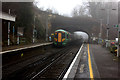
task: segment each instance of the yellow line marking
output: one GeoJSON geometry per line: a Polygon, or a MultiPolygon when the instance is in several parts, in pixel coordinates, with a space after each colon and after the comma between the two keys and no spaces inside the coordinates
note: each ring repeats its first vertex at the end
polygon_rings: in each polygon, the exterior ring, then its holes
{"type": "Polygon", "coordinates": [[[89,43],[88,45],[88,58],[89,66],[90,76],[91,80],[94,80],[92,67],[90,54],[89,47],[89,43]]]}

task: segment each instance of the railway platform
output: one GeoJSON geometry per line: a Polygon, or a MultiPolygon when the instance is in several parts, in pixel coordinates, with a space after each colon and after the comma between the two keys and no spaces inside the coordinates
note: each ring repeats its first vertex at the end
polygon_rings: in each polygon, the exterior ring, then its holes
{"type": "Polygon", "coordinates": [[[46,43],[38,43],[26,45],[18,45],[10,46],[2,47],[2,51],[1,54],[8,52],[10,52],[24,49],[37,47],[47,45],[52,44],[52,42],[48,42],[46,43]]]}
{"type": "Polygon", "coordinates": [[[73,60],[73,61],[65,75],[63,79],[63,80],[70,79],[78,79],[78,80],[82,78],[86,79],[91,78],[91,80],[93,80],[97,78],[97,79],[99,78],[100,80],[104,79],[104,80],[108,79],[109,80],[109,79],[118,80],[119,77],[120,79],[120,73],[119,69],[120,65],[120,60],[111,53],[110,52],[109,50],[104,47],[100,46],[102,45],[92,44],[83,44],[82,48],[81,46],[79,53],[78,51],[78,57],[77,55],[75,60],[73,60]]]}

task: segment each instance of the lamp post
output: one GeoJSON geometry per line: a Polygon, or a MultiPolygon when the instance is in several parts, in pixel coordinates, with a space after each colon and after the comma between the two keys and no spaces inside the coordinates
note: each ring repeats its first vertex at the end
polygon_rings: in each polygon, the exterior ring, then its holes
{"type": "Polygon", "coordinates": [[[109,25],[109,7],[107,10],[107,32],[106,39],[107,37],[106,47],[108,47],[109,34],[109,28],[110,30],[109,25]]]}
{"type": "Polygon", "coordinates": [[[120,46],[119,42],[120,44],[120,24],[118,24],[118,40],[117,53],[117,57],[119,57],[120,53],[119,55],[120,49],[119,51],[120,46]]]}
{"type": "Polygon", "coordinates": [[[102,20],[104,19],[100,19],[100,28],[99,39],[99,43],[101,43],[102,35],[102,20]]]}
{"type": "MultiPolygon", "coordinates": [[[[106,36],[107,42],[106,43],[106,47],[108,47],[109,34],[109,28],[110,30],[109,25],[109,20],[110,14],[109,13],[110,9],[108,7],[107,12],[107,32],[106,36]]],[[[100,10],[104,10],[106,9],[102,9],[100,10]]],[[[113,9],[111,10],[115,10],[117,9],[113,9]]]]}
{"type": "MultiPolygon", "coordinates": [[[[109,34],[109,7],[107,10],[107,29],[106,38],[107,42],[106,43],[106,47],[108,47],[109,34]]],[[[106,9],[102,9],[100,10],[104,10],[106,9]]]]}

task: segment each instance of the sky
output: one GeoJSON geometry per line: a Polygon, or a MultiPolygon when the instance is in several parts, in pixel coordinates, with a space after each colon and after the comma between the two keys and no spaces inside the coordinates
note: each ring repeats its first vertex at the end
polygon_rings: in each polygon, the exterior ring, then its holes
{"type": "Polygon", "coordinates": [[[45,10],[49,8],[49,9],[53,9],[57,11],[60,15],[71,16],[73,15],[71,15],[73,10],[76,6],[82,5],[83,1],[82,3],[82,0],[35,0],[36,3],[37,1],[37,5],[39,8],[43,8],[43,10],[45,10]]]}
{"type": "Polygon", "coordinates": [[[38,8],[42,8],[44,10],[49,9],[47,8],[57,11],[58,14],[71,17],[72,16],[72,12],[74,8],[78,6],[83,5],[83,1],[85,2],[86,1],[87,2],[88,1],[92,2],[90,1],[95,2],[111,2],[120,1],[120,0],[39,0],[35,0],[35,4],[37,1],[37,4],[38,8]]]}

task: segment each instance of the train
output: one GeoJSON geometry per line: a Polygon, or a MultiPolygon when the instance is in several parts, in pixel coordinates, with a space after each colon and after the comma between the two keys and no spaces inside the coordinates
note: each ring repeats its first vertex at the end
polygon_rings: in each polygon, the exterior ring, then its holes
{"type": "Polygon", "coordinates": [[[61,29],[59,29],[55,31],[54,34],[54,38],[53,36],[54,40],[53,38],[53,45],[55,46],[59,46],[57,47],[62,46],[66,46],[71,40],[70,34],[71,35],[68,31],[61,29]]]}
{"type": "Polygon", "coordinates": [[[54,46],[58,46],[58,47],[62,46],[66,46],[68,44],[72,42],[78,42],[76,41],[83,43],[87,43],[88,41],[88,37],[89,37],[87,33],[79,31],[75,32],[72,34],[71,33],[67,31],[62,29],[59,29],[57,30],[53,33],[51,35],[52,40],[50,41],[52,41],[54,46]]]}

